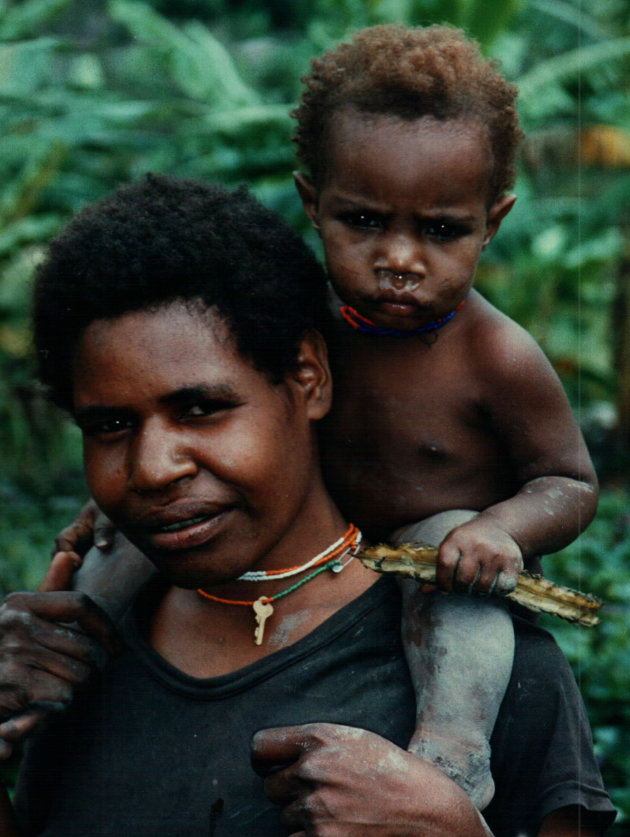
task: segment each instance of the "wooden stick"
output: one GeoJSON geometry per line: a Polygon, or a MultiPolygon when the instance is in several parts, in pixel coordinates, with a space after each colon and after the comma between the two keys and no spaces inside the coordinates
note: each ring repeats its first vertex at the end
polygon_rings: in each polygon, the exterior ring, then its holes
{"type": "MultiPolygon", "coordinates": [[[[586,626],[593,626],[598,624],[600,620],[595,614],[603,605],[602,600],[590,594],[586,594],[554,583],[542,577],[524,571],[519,574],[516,589],[503,596],[535,612],[543,612],[586,626]]],[[[363,549],[358,556],[365,566],[378,572],[393,573],[412,578],[423,583],[435,583],[435,567],[438,549],[430,546],[420,546],[416,544],[403,544],[397,547],[382,544],[363,549]]]]}

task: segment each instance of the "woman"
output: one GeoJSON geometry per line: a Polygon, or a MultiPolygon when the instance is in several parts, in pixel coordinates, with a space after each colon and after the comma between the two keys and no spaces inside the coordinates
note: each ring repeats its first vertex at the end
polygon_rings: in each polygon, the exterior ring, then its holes
{"type": "MultiPolygon", "coordinates": [[[[324,342],[316,327],[325,321],[325,280],[312,256],[279,220],[243,192],[150,176],[87,208],[54,242],[38,276],[35,298],[35,336],[42,377],[57,402],[71,411],[83,433],[85,471],[93,498],[113,522],[159,570],[121,621],[122,647],[66,712],[54,718],[29,742],[15,796],[19,825],[3,824],[6,835],[290,835],[488,835],[487,826],[461,790],[441,773],[405,752],[415,719],[415,702],[398,635],[400,617],[393,585],[354,561],[360,534],[342,518],[321,481],[315,429],[331,405],[331,384],[324,342]]],[[[531,834],[565,836],[600,834],[613,815],[595,764],[577,691],[560,654],[546,634],[526,625],[519,633],[513,677],[495,730],[492,753],[497,793],[486,815],[495,835],[531,834]]],[[[106,635],[103,619],[80,593],[14,595],[4,603],[0,626],[13,625],[12,640],[0,647],[0,681],[15,683],[15,671],[36,671],[16,702],[65,702],[70,684],[84,680],[94,649],[67,624],[78,620],[97,641],[106,635]]]]}

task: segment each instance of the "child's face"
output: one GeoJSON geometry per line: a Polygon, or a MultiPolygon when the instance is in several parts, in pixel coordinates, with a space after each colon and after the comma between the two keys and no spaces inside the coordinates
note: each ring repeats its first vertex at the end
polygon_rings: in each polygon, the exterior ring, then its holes
{"type": "Polygon", "coordinates": [[[306,211],[322,239],[331,282],[341,299],[379,325],[401,330],[414,329],[453,310],[470,291],[479,255],[513,204],[514,196],[504,196],[488,209],[487,199],[490,153],[484,130],[475,122],[440,122],[427,116],[411,123],[386,115],[367,116],[353,111],[340,111],[332,120],[324,183],[318,192],[303,174],[295,177],[306,211]]]}
{"type": "MultiPolygon", "coordinates": [[[[184,587],[194,587],[234,578],[271,554],[280,542],[303,537],[301,510],[307,508],[316,465],[309,420],[323,417],[329,402],[316,400],[315,384],[308,390],[293,375],[277,386],[240,355],[226,325],[213,311],[195,312],[175,303],[156,312],[133,312],[114,320],[93,321],[80,339],[74,365],[75,416],[84,436],[84,463],[88,484],[97,503],[130,539],[149,556],[171,582],[184,587]]],[[[317,355],[306,342],[300,355],[300,370],[312,384],[323,369],[317,355]]],[[[313,509],[305,513],[310,527],[313,509]]]]}

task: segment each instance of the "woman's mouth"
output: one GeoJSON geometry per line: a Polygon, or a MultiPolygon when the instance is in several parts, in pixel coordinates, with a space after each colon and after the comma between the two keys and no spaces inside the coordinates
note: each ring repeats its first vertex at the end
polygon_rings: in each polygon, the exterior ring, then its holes
{"type": "Polygon", "coordinates": [[[193,516],[185,517],[160,523],[155,520],[145,531],[145,538],[148,542],[150,549],[161,551],[178,551],[197,548],[204,545],[220,531],[229,513],[229,508],[209,514],[199,513],[193,516]]]}
{"type": "Polygon", "coordinates": [[[181,531],[189,526],[193,526],[207,519],[204,515],[199,517],[182,520],[177,522],[160,527],[160,532],[168,532],[181,531]]]}

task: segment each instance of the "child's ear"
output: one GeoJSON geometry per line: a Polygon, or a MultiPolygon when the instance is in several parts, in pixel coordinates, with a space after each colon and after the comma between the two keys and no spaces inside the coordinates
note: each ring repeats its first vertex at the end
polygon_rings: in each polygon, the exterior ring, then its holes
{"type": "Polygon", "coordinates": [[[513,207],[516,200],[516,195],[512,194],[506,194],[498,198],[488,211],[486,222],[486,232],[482,245],[484,249],[490,242],[498,230],[502,221],[507,215],[513,207]]]}
{"type": "Polygon", "coordinates": [[[317,232],[320,229],[317,216],[318,202],[318,193],[310,178],[302,172],[296,171],[293,174],[295,184],[303,205],[304,210],[312,225],[317,232]]]}
{"type": "Polygon", "coordinates": [[[332,400],[332,378],[328,362],[327,348],[323,336],[317,330],[310,330],[301,341],[296,366],[287,376],[293,388],[297,387],[306,405],[309,419],[318,420],[324,417],[329,411],[332,400]]]}

